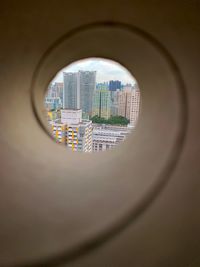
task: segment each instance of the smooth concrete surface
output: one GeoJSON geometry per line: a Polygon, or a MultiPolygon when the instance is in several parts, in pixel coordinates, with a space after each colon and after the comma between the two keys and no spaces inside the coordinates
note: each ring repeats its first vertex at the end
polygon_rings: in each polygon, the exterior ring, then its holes
{"type": "Polygon", "coordinates": [[[200,239],[200,203],[199,159],[200,143],[199,108],[200,92],[199,88],[200,36],[199,1],[100,1],[2,1],[0,11],[0,67],[0,158],[0,267],[17,266],[74,266],[181,267],[199,267],[200,239]],[[114,59],[122,64],[132,73],[139,83],[142,98],[141,109],[137,130],[124,144],[112,152],[87,155],[67,152],[64,148],[52,142],[47,133],[42,104],[45,89],[53,76],[64,66],[78,59],[95,56],[114,59]]]}

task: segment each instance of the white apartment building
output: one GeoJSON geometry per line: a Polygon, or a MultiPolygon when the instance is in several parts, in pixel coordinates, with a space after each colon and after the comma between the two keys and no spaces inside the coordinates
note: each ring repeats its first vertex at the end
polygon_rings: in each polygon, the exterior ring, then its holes
{"type": "Polygon", "coordinates": [[[65,145],[66,139],[66,125],[65,125],[60,122],[50,121],[49,123],[51,127],[52,138],[58,143],[64,143],[65,145]]]}
{"type": "Polygon", "coordinates": [[[133,127],[125,126],[119,126],[107,125],[103,125],[93,124],[93,130],[92,143],[93,141],[92,150],[96,152],[108,150],[113,148],[120,143],[124,141],[128,134],[131,132],[132,128],[133,127]]]}
{"type": "Polygon", "coordinates": [[[92,152],[92,121],[84,120],[81,123],[77,124],[75,124],[67,125],[66,130],[66,144],[69,149],[73,151],[92,152]]]}
{"type": "Polygon", "coordinates": [[[82,111],[80,110],[72,110],[69,109],[65,110],[61,110],[61,118],[60,120],[55,122],[53,121],[50,122],[51,125],[52,135],[56,142],[65,144],[70,150],[75,151],[92,152],[92,121],[86,120],[82,120],[82,111]]]}

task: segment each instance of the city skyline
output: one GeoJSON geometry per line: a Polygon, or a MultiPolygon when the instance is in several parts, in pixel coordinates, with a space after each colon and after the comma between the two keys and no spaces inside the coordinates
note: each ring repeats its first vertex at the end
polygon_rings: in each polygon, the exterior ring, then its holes
{"type": "Polygon", "coordinates": [[[52,136],[56,143],[63,144],[72,151],[92,152],[110,150],[125,140],[131,131],[135,129],[139,113],[140,93],[138,85],[130,74],[120,65],[109,61],[105,64],[105,60],[94,59],[90,64],[91,69],[86,68],[89,60],[85,60],[81,63],[74,63],[76,65],[61,71],[60,74],[64,79],[60,81],[55,79],[49,84],[44,103],[45,105],[47,118],[52,136]],[[97,80],[99,69],[99,60],[104,65],[103,73],[107,75],[107,79],[103,76],[102,80],[97,80]],[[124,77],[117,75],[110,75],[119,70],[115,68],[119,68],[124,77]],[[110,67],[109,71],[104,67],[106,65],[110,67]],[[80,65],[84,66],[80,71],[80,65]]]}
{"type": "Polygon", "coordinates": [[[63,72],[78,72],[79,70],[84,71],[93,71],[93,70],[97,71],[96,81],[97,83],[108,82],[111,80],[120,80],[123,84],[130,83],[133,85],[138,82],[136,82],[136,80],[128,70],[120,64],[114,61],[108,59],[96,58],[88,58],[90,59],[85,59],[77,61],[60,70],[52,81],[52,83],[57,82],[63,82],[63,72]]]}

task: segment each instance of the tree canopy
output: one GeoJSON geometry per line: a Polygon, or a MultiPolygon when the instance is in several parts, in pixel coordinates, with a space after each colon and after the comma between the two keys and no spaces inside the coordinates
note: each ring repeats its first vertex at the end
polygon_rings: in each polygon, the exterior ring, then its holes
{"type": "Polygon", "coordinates": [[[122,116],[112,116],[108,119],[102,118],[97,115],[96,115],[91,118],[91,119],[93,123],[104,124],[119,125],[127,125],[129,122],[130,121],[126,118],[122,116]]]}

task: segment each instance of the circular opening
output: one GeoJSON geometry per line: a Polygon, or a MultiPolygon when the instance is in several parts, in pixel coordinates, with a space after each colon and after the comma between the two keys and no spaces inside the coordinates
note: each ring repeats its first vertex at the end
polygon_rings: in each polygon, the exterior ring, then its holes
{"type": "Polygon", "coordinates": [[[54,79],[50,83],[44,100],[45,110],[45,114],[48,121],[50,135],[56,143],[65,145],[67,149],[72,151],[89,152],[96,152],[109,150],[122,143],[135,128],[137,123],[139,113],[140,99],[140,92],[137,82],[127,69],[118,63],[114,61],[102,58],[88,58],[74,62],[58,72],[54,79]]]}

